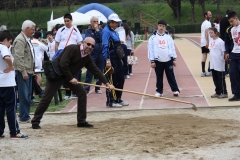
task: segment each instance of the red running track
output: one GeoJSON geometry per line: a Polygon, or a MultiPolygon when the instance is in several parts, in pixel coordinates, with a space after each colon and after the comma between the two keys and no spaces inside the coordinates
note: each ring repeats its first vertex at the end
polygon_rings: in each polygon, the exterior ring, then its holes
{"type": "MultiPolygon", "coordinates": [[[[102,88],[103,94],[96,94],[93,87],[91,87],[91,92],[87,96],[87,111],[102,111],[125,110],[152,109],[182,108],[191,108],[191,105],[170,101],[157,98],[152,98],[140,95],[132,94],[124,92],[122,98],[123,100],[128,102],[131,105],[121,108],[106,108],[106,99],[105,90],[102,88]]],[[[176,47],[177,56],[178,54],[177,63],[177,67],[175,67],[175,74],[178,85],[181,92],[179,97],[173,97],[172,92],[169,86],[165,76],[164,77],[164,92],[163,90],[164,97],[171,98],[183,101],[187,101],[192,103],[199,107],[204,107],[208,106],[202,92],[179,52],[176,47]]],[[[147,42],[143,42],[135,51],[135,55],[140,59],[138,64],[133,66],[133,75],[130,79],[126,79],[125,82],[124,89],[153,95],[155,94],[156,86],[156,80],[155,73],[154,69],[150,69],[150,64],[147,57],[147,42]]],[[[77,112],[77,105],[76,107],[77,100],[73,100],[62,112],[64,113],[69,112],[77,112]]]]}

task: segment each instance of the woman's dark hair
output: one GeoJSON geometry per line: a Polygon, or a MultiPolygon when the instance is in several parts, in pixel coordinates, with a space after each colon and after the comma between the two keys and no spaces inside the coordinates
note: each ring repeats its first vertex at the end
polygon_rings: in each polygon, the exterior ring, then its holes
{"type": "Polygon", "coordinates": [[[219,24],[222,18],[222,16],[221,15],[217,15],[214,20],[214,24],[215,23],[219,24]]]}
{"type": "Polygon", "coordinates": [[[125,30],[126,37],[127,36],[129,35],[131,38],[131,31],[129,25],[127,23],[123,23],[122,25],[125,30]]]}
{"type": "Polygon", "coordinates": [[[217,34],[218,38],[220,35],[220,34],[217,29],[218,28],[213,27],[208,29],[211,30],[216,34],[217,34]]]}

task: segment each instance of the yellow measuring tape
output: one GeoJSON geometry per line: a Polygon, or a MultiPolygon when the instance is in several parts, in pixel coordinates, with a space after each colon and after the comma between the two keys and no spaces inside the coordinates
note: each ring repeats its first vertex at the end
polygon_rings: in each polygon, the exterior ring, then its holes
{"type": "MultiPolygon", "coordinates": [[[[115,90],[113,90],[111,91],[113,96],[114,100],[117,100],[117,98],[115,90]]],[[[112,86],[113,84],[112,74],[109,75],[110,79],[108,79],[109,82],[112,86]]],[[[111,67],[109,68],[108,68],[106,72],[103,74],[105,75],[113,68],[111,67]]]]}

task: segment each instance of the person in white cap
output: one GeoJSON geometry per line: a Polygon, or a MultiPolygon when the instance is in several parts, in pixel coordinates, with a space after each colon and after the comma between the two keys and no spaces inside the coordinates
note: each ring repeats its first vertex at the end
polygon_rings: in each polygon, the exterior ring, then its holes
{"type": "MultiPolygon", "coordinates": [[[[109,77],[113,76],[112,77],[113,84],[116,88],[123,89],[125,78],[124,80],[124,75],[122,62],[121,59],[123,58],[116,53],[118,47],[121,46],[121,43],[118,32],[115,31],[116,28],[119,27],[119,22],[121,22],[122,21],[116,13],[110,15],[109,14],[108,21],[102,32],[102,53],[106,61],[106,69],[110,68],[111,66],[114,70],[114,72],[112,75],[108,74],[106,76],[108,80],[112,79],[109,77]]],[[[113,91],[106,90],[106,94],[107,100],[106,105],[107,107],[120,108],[123,106],[128,106],[129,104],[121,99],[122,95],[122,91],[114,91],[116,92],[114,95],[113,91]]]]}

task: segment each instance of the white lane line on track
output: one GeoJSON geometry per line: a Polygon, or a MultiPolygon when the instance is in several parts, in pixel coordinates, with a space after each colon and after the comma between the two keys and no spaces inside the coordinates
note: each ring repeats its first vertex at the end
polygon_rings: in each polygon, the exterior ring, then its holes
{"type": "MultiPolygon", "coordinates": [[[[202,93],[203,94],[206,101],[208,105],[209,106],[210,106],[210,102],[208,101],[207,97],[203,91],[201,87],[196,78],[190,69],[190,68],[183,57],[179,48],[177,47],[178,50],[181,55],[184,62],[188,68],[191,74],[194,78],[194,79],[202,93]]],[[[194,42],[199,45],[195,40],[194,42]]],[[[185,39],[190,40],[188,38],[185,39]]]]}
{"type": "MultiPolygon", "coordinates": [[[[70,110],[67,112],[72,112],[77,106],[77,104],[73,106],[71,110],[70,110]]],[[[87,95],[87,96],[95,90],[95,88],[93,88],[87,95]]]]}
{"type": "MultiPolygon", "coordinates": [[[[147,80],[144,91],[144,94],[146,94],[146,92],[148,85],[150,77],[152,70],[152,68],[150,68],[149,74],[147,80]]],[[[139,109],[142,109],[142,107],[144,100],[144,96],[142,96],[140,104],[139,109]]]]}

